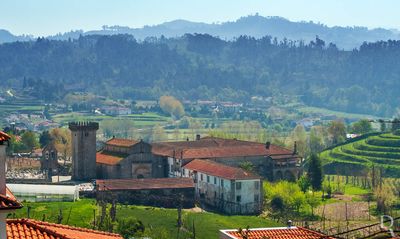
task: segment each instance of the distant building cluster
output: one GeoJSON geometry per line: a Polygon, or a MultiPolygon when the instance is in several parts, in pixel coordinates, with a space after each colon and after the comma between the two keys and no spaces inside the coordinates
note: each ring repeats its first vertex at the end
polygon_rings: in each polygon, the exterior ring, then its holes
{"type": "Polygon", "coordinates": [[[231,214],[251,214],[260,212],[262,205],[262,180],[294,180],[299,177],[301,170],[300,164],[303,159],[297,154],[296,149],[290,150],[268,143],[261,143],[221,138],[197,136],[196,140],[192,141],[149,143],[139,140],[113,138],[107,141],[101,151],[96,151],[96,132],[98,128],[98,123],[90,122],[69,123],[72,136],[72,179],[76,181],[89,181],[96,179],[97,200],[106,200],[111,195],[117,198],[122,203],[138,203],[147,205],[170,206],[174,207],[178,204],[189,206],[199,203],[202,207],[211,208],[231,214]]]}

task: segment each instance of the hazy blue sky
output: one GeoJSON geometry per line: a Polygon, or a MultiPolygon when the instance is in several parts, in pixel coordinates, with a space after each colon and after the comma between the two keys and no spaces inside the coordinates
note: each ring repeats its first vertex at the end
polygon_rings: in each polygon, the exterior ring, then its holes
{"type": "Polygon", "coordinates": [[[231,20],[235,20],[241,16],[258,13],[264,16],[281,16],[295,21],[302,20],[310,20],[323,23],[329,26],[337,25],[344,26],[358,26],[394,28],[400,29],[400,0],[0,0],[0,29],[6,29],[15,34],[21,34],[46,35],[78,29],[88,30],[101,28],[102,25],[117,25],[133,27],[140,27],[144,25],[151,25],[177,19],[184,19],[211,23],[231,20]]]}

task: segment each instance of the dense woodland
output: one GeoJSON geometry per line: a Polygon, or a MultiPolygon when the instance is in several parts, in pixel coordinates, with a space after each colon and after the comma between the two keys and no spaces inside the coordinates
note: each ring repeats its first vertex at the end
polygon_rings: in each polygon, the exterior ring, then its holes
{"type": "Polygon", "coordinates": [[[215,99],[247,102],[254,95],[264,96],[299,95],[304,104],[349,112],[373,114],[383,116],[392,116],[396,111],[400,97],[400,41],[385,41],[373,43],[365,43],[358,49],[351,51],[340,50],[333,44],[329,44],[318,38],[308,43],[288,40],[279,41],[269,36],[258,39],[242,36],[232,41],[226,41],[204,34],[188,34],[179,38],[149,38],[139,42],[129,35],[102,36],[98,35],[84,36],[76,40],[54,41],[40,38],[35,41],[7,43],[0,45],[0,87],[11,87],[28,91],[46,101],[61,101],[68,91],[88,91],[107,96],[130,99],[156,99],[167,93],[181,99],[215,99]]]}

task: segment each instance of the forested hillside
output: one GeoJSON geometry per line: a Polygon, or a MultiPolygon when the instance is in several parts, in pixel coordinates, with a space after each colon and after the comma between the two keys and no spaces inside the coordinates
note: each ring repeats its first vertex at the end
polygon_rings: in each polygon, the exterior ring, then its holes
{"type": "Polygon", "coordinates": [[[139,42],[129,35],[100,36],[96,35],[81,37],[77,40],[61,41],[53,41],[41,38],[33,42],[19,42],[0,44],[0,87],[29,88],[39,97],[48,101],[61,100],[67,91],[85,90],[115,97],[135,99],[157,99],[161,95],[168,93],[182,99],[209,99],[216,98],[224,100],[247,101],[253,95],[270,96],[285,94],[300,95],[303,103],[342,111],[389,116],[393,115],[400,99],[400,41],[365,43],[358,50],[348,51],[338,50],[334,44],[329,44],[318,38],[309,43],[289,41],[278,41],[271,37],[255,38],[243,36],[233,41],[225,41],[208,35],[196,34],[188,34],[180,38],[150,38],[139,42]]]}
{"type": "MultiPolygon", "coordinates": [[[[60,40],[77,39],[81,35],[107,35],[128,34],[133,36],[137,39],[143,40],[149,37],[180,37],[187,33],[195,33],[208,34],[225,39],[231,40],[243,35],[251,36],[257,38],[261,38],[266,35],[276,37],[281,40],[284,39],[311,41],[317,35],[329,42],[335,43],[339,49],[346,49],[350,50],[359,47],[364,41],[368,42],[372,42],[391,39],[396,40],[400,40],[400,34],[396,30],[380,28],[368,29],[367,27],[355,26],[349,26],[345,27],[339,26],[335,26],[329,27],[323,24],[310,21],[305,21],[295,22],[281,17],[273,16],[265,17],[257,14],[241,17],[235,21],[231,21],[219,23],[211,23],[193,22],[180,19],[149,26],[144,26],[140,28],[132,28],[125,26],[104,26],[100,29],[96,29],[86,31],[80,30],[75,30],[46,37],[47,39],[60,40]]],[[[34,36],[15,36],[8,33],[4,35],[0,28],[0,43],[4,42],[32,40],[34,36]]]]}

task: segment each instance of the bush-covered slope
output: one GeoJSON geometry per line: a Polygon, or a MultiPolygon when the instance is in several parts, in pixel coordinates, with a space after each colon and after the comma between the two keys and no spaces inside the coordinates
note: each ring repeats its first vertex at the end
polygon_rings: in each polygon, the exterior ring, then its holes
{"type": "Polygon", "coordinates": [[[365,138],[327,150],[321,153],[321,158],[323,161],[325,172],[331,174],[354,175],[359,175],[364,174],[373,166],[382,168],[384,176],[391,177],[400,177],[400,136],[392,134],[382,134],[380,135],[372,136],[365,138]]]}

